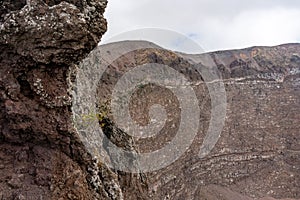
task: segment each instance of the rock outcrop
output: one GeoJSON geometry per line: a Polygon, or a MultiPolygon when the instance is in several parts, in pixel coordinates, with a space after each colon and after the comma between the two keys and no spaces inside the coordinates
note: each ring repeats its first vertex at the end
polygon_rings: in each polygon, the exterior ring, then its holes
{"type": "MultiPolygon", "coordinates": [[[[273,47],[255,47],[243,50],[225,51],[199,55],[187,55],[166,50],[148,42],[124,42],[104,45],[89,55],[91,59],[95,58],[100,65],[105,65],[111,60],[104,60],[124,49],[135,46],[139,49],[123,55],[109,64],[99,83],[99,126],[107,137],[120,148],[132,151],[131,158],[135,168],[140,168],[139,163],[135,163],[138,153],[150,152],[160,149],[172,140],[180,123],[180,115],[181,109],[175,95],[167,89],[154,84],[140,84],[132,95],[130,105],[130,113],[133,119],[143,126],[150,122],[149,109],[153,104],[159,104],[166,108],[168,121],[158,135],[144,139],[135,139],[119,127],[110,112],[109,101],[115,85],[125,73],[137,66],[149,63],[166,65],[183,74],[190,83],[199,101],[200,112],[199,129],[195,138],[191,145],[181,157],[168,166],[155,171],[132,174],[115,169],[110,169],[101,157],[94,157],[81,140],[79,133],[74,126],[72,108],[72,92],[78,69],[83,66],[78,64],[95,48],[106,30],[106,22],[103,15],[107,0],[21,0],[15,1],[3,0],[0,9],[0,180],[0,199],[172,199],[225,199],[299,199],[300,177],[300,122],[300,44],[290,44],[273,47]],[[203,142],[208,128],[212,109],[208,86],[201,75],[195,70],[195,66],[209,70],[211,64],[216,66],[219,79],[209,80],[213,82],[223,81],[226,91],[226,113],[225,125],[217,144],[209,154],[199,158],[199,148],[203,142]],[[205,62],[207,56],[211,59],[210,63],[205,62]]],[[[105,154],[117,166],[120,160],[112,158],[114,153],[107,144],[105,154]]]]}
{"type": "Polygon", "coordinates": [[[107,27],[103,14],[107,3],[106,0],[68,0],[64,1],[56,0],[3,0],[0,7],[0,199],[121,199],[121,193],[110,170],[99,167],[97,162],[85,149],[73,127],[71,113],[71,84],[75,70],[80,61],[98,44],[107,27]]]}
{"type": "MultiPolygon", "coordinates": [[[[239,199],[299,199],[300,177],[300,134],[300,48],[300,44],[289,44],[273,47],[254,47],[242,50],[222,51],[199,55],[190,55],[177,53],[163,49],[151,43],[139,41],[121,42],[101,46],[99,56],[103,59],[102,64],[108,66],[99,83],[99,105],[106,105],[108,100],[112,99],[113,91],[121,77],[138,67],[151,63],[166,65],[185,75],[190,82],[197,96],[201,110],[200,125],[198,133],[190,148],[177,160],[166,168],[142,174],[144,178],[119,175],[120,183],[123,189],[125,199],[186,199],[213,200],[222,199],[226,200],[239,199]],[[225,123],[220,137],[216,145],[210,153],[203,158],[199,157],[199,150],[207,133],[211,114],[211,100],[208,90],[208,85],[221,80],[225,86],[227,103],[225,123]],[[217,67],[220,79],[214,80],[210,83],[204,83],[202,76],[195,70],[195,66],[211,69],[210,63],[217,67]],[[112,54],[122,54],[119,58],[112,60],[112,54]],[[121,53],[126,49],[138,49],[125,54],[121,53]],[[206,62],[208,56],[211,62],[206,62]]],[[[132,119],[142,126],[150,122],[149,108],[155,104],[161,104],[166,110],[168,119],[163,129],[156,135],[146,139],[133,137],[135,146],[140,153],[157,151],[166,145],[174,138],[180,123],[180,108],[175,96],[166,88],[153,84],[139,84],[130,99],[130,112],[132,119]]],[[[104,132],[111,135],[111,131],[106,131],[104,122],[104,132]]],[[[109,111],[108,115],[113,121],[114,117],[109,111]]]]}

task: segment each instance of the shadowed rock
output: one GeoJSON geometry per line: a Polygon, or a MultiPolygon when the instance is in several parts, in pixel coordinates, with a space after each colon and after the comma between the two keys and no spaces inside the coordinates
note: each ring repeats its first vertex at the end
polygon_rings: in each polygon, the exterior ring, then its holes
{"type": "Polygon", "coordinates": [[[21,0],[15,1],[5,0],[0,2],[0,124],[0,199],[120,199],[122,195],[117,183],[110,170],[98,164],[84,148],[72,123],[71,110],[71,83],[75,75],[74,71],[77,65],[98,43],[106,30],[106,21],[102,15],[106,6],[106,0],[61,1],[51,0],[21,0]]]}

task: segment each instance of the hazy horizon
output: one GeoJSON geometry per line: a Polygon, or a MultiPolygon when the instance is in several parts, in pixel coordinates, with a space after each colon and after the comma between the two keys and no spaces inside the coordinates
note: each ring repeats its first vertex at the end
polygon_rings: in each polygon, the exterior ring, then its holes
{"type": "Polygon", "coordinates": [[[300,19],[300,1],[292,0],[283,1],[277,0],[267,0],[265,1],[255,0],[251,2],[246,2],[235,0],[190,0],[185,2],[177,0],[142,0],[138,1],[128,0],[110,0],[108,4],[105,15],[108,21],[108,31],[104,36],[101,44],[105,43],[111,38],[122,33],[123,35],[110,41],[133,40],[145,40],[150,41],[169,49],[185,52],[184,45],[187,45],[178,38],[172,38],[164,43],[167,43],[162,45],[160,36],[146,37],[137,34],[135,35],[125,34],[128,31],[145,28],[167,29],[181,34],[194,41],[202,47],[205,52],[234,49],[241,49],[256,46],[275,46],[288,43],[300,43],[300,24],[298,19],[300,19]]]}

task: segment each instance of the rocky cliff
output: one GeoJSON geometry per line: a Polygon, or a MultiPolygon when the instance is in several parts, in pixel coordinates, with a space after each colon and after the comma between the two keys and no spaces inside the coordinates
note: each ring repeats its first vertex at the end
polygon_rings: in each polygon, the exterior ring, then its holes
{"type": "Polygon", "coordinates": [[[103,0],[85,0],[81,1],[73,0],[68,1],[52,0],[21,0],[15,1],[5,0],[0,2],[0,131],[0,199],[113,199],[120,198],[120,192],[111,175],[110,170],[99,168],[97,162],[85,149],[72,124],[71,109],[71,82],[77,65],[98,43],[106,30],[106,21],[103,14],[107,2],[103,0]]]}
{"type": "MultiPolygon", "coordinates": [[[[289,44],[273,47],[255,47],[239,50],[223,51],[197,55],[187,55],[166,50],[151,43],[138,41],[115,43],[101,46],[100,55],[95,52],[94,56],[103,57],[102,64],[108,66],[102,76],[99,86],[99,105],[105,105],[107,99],[113,99],[114,92],[118,86],[118,82],[129,73],[133,73],[136,68],[152,63],[168,66],[183,74],[188,79],[196,94],[201,111],[198,132],[191,145],[182,156],[167,167],[143,174],[144,179],[119,175],[120,183],[123,189],[125,199],[197,199],[201,200],[263,199],[299,199],[300,177],[300,134],[300,106],[300,44],[289,44]],[[226,112],[225,123],[220,136],[214,148],[203,158],[199,157],[199,150],[208,132],[212,111],[212,100],[208,87],[215,82],[223,82],[226,93],[226,112]],[[215,66],[219,79],[212,79],[207,82],[203,76],[195,69],[199,67],[208,70],[215,66]],[[137,49],[123,54],[125,49],[137,49]],[[112,54],[121,55],[117,58],[112,54]]],[[[162,129],[155,135],[147,138],[133,137],[135,147],[141,153],[158,151],[171,142],[178,132],[178,127],[182,120],[179,115],[183,108],[179,106],[178,96],[171,92],[172,86],[163,88],[159,85],[151,83],[145,84],[141,82],[130,97],[129,111],[132,119],[142,126],[150,122],[152,117],[149,108],[156,104],[162,105],[167,113],[167,120],[162,129]]],[[[104,121],[103,132],[113,138],[112,129],[107,129],[104,121]]],[[[135,76],[127,77],[127,82],[134,81],[135,76]]],[[[109,111],[108,117],[113,121],[114,117],[109,111]]],[[[186,85],[180,85],[176,87],[186,87],[186,85]]]]}
{"type": "MultiPolygon", "coordinates": [[[[0,9],[0,187],[0,199],[202,199],[214,200],[221,199],[300,199],[300,148],[299,144],[300,118],[300,44],[290,44],[273,47],[256,47],[240,50],[217,52],[199,55],[187,55],[166,50],[149,42],[122,42],[102,46],[90,53],[97,45],[106,30],[106,23],[103,14],[107,2],[103,0],[65,0],[23,0],[17,1],[3,0],[0,9]],[[130,115],[139,125],[145,125],[151,121],[151,106],[159,104],[165,108],[167,121],[157,135],[146,138],[134,137],[118,126],[111,111],[110,102],[112,98],[113,90],[124,75],[138,66],[143,66],[148,63],[165,65],[181,73],[195,92],[201,114],[198,119],[199,126],[191,144],[181,156],[169,165],[155,170],[143,171],[141,164],[136,162],[139,153],[153,152],[169,144],[176,135],[181,119],[182,108],[180,102],[170,90],[155,84],[139,84],[129,100],[130,115]],[[80,69],[92,67],[88,64],[96,64],[105,69],[98,83],[97,98],[99,129],[104,130],[100,141],[89,141],[104,145],[104,151],[97,158],[82,140],[82,133],[74,125],[74,85],[80,69]],[[212,114],[213,105],[209,87],[216,82],[223,82],[226,93],[226,116],[220,137],[213,149],[204,156],[199,156],[199,150],[205,139],[212,114]],[[140,173],[130,173],[113,167],[121,163],[122,156],[116,158],[107,138],[118,147],[131,151],[129,163],[140,173]],[[216,77],[207,81],[194,67],[209,71],[214,65],[216,77]],[[124,50],[136,49],[114,58],[124,50]],[[80,63],[89,54],[87,61],[80,63]]],[[[178,85],[183,88],[188,85],[178,85]]]]}

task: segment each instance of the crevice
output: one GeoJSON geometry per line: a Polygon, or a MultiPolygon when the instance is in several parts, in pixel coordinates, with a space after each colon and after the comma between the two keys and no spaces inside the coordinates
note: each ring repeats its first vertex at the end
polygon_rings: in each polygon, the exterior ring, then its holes
{"type": "Polygon", "coordinates": [[[26,97],[30,99],[33,99],[34,97],[34,92],[31,88],[30,84],[27,80],[27,76],[24,74],[23,74],[19,76],[18,75],[17,80],[20,86],[20,90],[21,94],[22,94],[26,97]]]}

